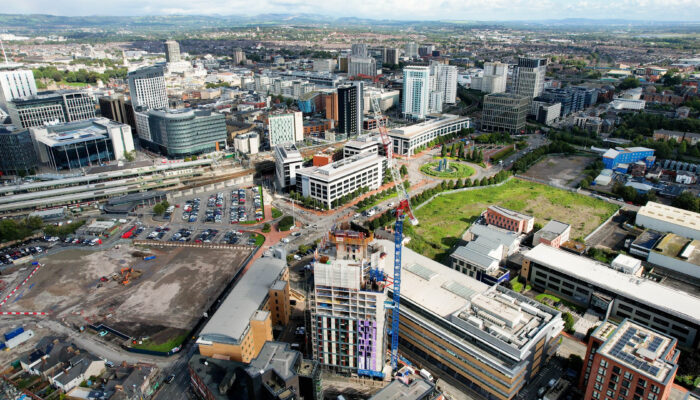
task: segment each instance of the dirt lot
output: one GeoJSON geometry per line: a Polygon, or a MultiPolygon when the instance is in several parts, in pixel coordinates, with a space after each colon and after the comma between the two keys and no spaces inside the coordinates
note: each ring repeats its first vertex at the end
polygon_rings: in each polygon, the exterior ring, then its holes
{"type": "MultiPolygon", "coordinates": [[[[63,319],[78,326],[87,323],[104,323],[134,337],[180,335],[188,331],[223,289],[240,267],[248,252],[241,250],[221,250],[181,248],[152,249],[124,245],[120,247],[99,251],[71,249],[43,259],[45,264],[15,296],[3,306],[3,311],[50,311],[52,318],[63,319]],[[131,267],[143,273],[126,286],[110,278],[114,274],[119,275],[123,267],[131,267]],[[145,254],[158,256],[155,260],[143,261],[145,254]],[[100,282],[100,277],[110,277],[107,282],[100,282]]],[[[19,283],[26,277],[31,268],[26,268],[3,278],[19,283]]]]}
{"type": "Polygon", "coordinates": [[[554,184],[564,186],[575,187],[583,176],[582,173],[586,166],[592,162],[594,158],[583,156],[574,156],[566,157],[548,156],[530,168],[524,175],[554,184]]]}

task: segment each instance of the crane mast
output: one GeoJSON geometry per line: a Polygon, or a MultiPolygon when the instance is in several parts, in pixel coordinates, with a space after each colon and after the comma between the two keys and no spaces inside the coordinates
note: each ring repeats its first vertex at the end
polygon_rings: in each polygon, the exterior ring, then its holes
{"type": "Polygon", "coordinates": [[[390,171],[394,185],[398,195],[398,205],[395,211],[396,219],[394,233],[394,255],[393,278],[393,303],[391,307],[392,311],[391,344],[391,366],[394,371],[397,367],[398,357],[399,322],[400,300],[401,272],[402,245],[403,239],[403,224],[407,216],[412,225],[417,225],[418,221],[413,214],[410,205],[410,198],[406,189],[402,183],[399,168],[393,157],[393,143],[388,134],[387,128],[382,122],[382,114],[377,96],[371,96],[371,101],[374,117],[381,136],[383,146],[385,150],[387,161],[387,167],[390,171]]]}

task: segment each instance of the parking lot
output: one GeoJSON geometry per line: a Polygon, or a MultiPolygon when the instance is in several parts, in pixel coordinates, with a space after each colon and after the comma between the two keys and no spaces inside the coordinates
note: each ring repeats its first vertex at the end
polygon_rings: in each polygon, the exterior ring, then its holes
{"type": "Polygon", "coordinates": [[[258,185],[251,188],[239,188],[228,191],[221,191],[214,193],[204,194],[200,196],[186,199],[180,203],[176,203],[171,215],[166,215],[171,222],[200,223],[217,223],[226,224],[253,223],[261,221],[264,217],[261,194],[258,185]]]}

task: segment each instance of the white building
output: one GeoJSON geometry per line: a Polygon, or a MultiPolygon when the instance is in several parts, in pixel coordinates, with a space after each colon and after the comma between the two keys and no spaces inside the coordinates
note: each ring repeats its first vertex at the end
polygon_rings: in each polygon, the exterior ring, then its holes
{"type": "Polygon", "coordinates": [[[173,40],[167,40],[165,43],[165,48],[166,62],[171,63],[176,63],[181,61],[180,47],[178,42],[173,40]]]}
{"type": "Polygon", "coordinates": [[[530,114],[535,116],[538,122],[543,123],[546,125],[549,125],[555,121],[560,117],[561,111],[561,103],[550,103],[542,101],[534,100],[533,99],[530,114]]]}
{"type": "Polygon", "coordinates": [[[610,103],[611,107],[617,110],[630,110],[639,111],[645,108],[646,100],[637,100],[629,99],[617,98],[610,103]]]}
{"type": "Polygon", "coordinates": [[[383,89],[372,87],[364,87],[363,90],[364,112],[371,115],[373,110],[371,103],[371,99],[374,97],[378,97],[380,109],[384,112],[395,105],[398,106],[400,103],[400,91],[398,90],[383,89]]]}
{"type": "Polygon", "coordinates": [[[485,62],[483,70],[483,75],[481,76],[471,78],[471,88],[477,90],[487,93],[501,93],[506,91],[506,87],[508,70],[508,65],[498,62],[485,62]]]}
{"type": "Polygon", "coordinates": [[[234,137],[234,148],[239,152],[243,154],[249,154],[253,155],[259,153],[259,145],[260,147],[259,135],[253,132],[246,134],[241,134],[234,137]]]}
{"type": "Polygon", "coordinates": [[[462,128],[471,128],[471,120],[467,117],[461,117],[457,115],[445,114],[430,116],[426,121],[411,125],[390,130],[387,134],[393,142],[393,150],[394,154],[409,156],[414,154],[416,148],[422,146],[426,146],[437,137],[460,131],[462,128]]]}
{"type": "Polygon", "coordinates": [[[343,149],[343,157],[347,158],[360,153],[368,153],[377,154],[384,153],[383,144],[380,135],[377,134],[363,135],[347,142],[346,143],[343,149]]]}
{"type": "Polygon", "coordinates": [[[285,190],[290,187],[294,188],[297,184],[297,174],[303,163],[303,159],[301,154],[293,143],[287,142],[278,145],[274,147],[275,173],[275,182],[278,190],[285,190]]]}
{"type": "MultiPolygon", "coordinates": [[[[457,67],[433,61],[430,66],[431,68],[431,75],[434,75],[435,86],[434,90],[441,94],[443,104],[455,104],[457,93],[457,67]]],[[[442,109],[440,106],[440,112],[442,109]]]]}
{"type": "Polygon", "coordinates": [[[641,265],[641,260],[623,254],[619,254],[611,263],[611,268],[617,271],[622,272],[626,274],[637,275],[641,273],[642,263],[641,265]]]}
{"type": "Polygon", "coordinates": [[[313,71],[316,72],[333,72],[335,69],[336,62],[332,59],[314,59],[313,62],[313,71]]]}
{"type": "Polygon", "coordinates": [[[409,58],[413,58],[418,57],[418,47],[417,43],[413,42],[410,42],[405,44],[405,57],[409,58]]]}
{"type": "Polygon", "coordinates": [[[362,57],[353,55],[349,57],[348,64],[348,77],[354,77],[352,76],[362,75],[369,76],[373,77],[379,75],[375,58],[369,57],[362,57]]]}
{"type": "Polygon", "coordinates": [[[636,216],[635,224],[642,227],[655,230],[661,232],[669,232],[692,239],[700,239],[700,214],[674,207],[654,202],[649,201],[646,205],[640,208],[636,216]]]}
{"type": "Polygon", "coordinates": [[[514,67],[512,79],[512,93],[529,97],[531,99],[538,96],[543,93],[546,70],[547,60],[538,58],[520,57],[516,66],[514,67]]]}
{"type": "Polygon", "coordinates": [[[373,153],[361,153],[324,166],[304,168],[296,171],[296,191],[306,197],[310,197],[324,203],[328,208],[332,208],[333,201],[362,187],[366,187],[372,190],[378,189],[381,185],[384,173],[385,158],[373,153]]]}
{"type": "Polygon", "coordinates": [[[35,95],[37,94],[37,89],[35,80],[32,71],[27,69],[15,69],[4,71],[0,70],[0,108],[7,112],[8,110],[6,103],[16,98],[18,98],[35,95]]]}
{"type": "Polygon", "coordinates": [[[286,142],[298,142],[303,140],[303,116],[301,112],[290,113],[275,115],[270,115],[268,119],[268,123],[269,141],[271,147],[286,142]]]}
{"type": "Polygon", "coordinates": [[[418,119],[422,119],[430,112],[429,107],[431,87],[430,74],[430,68],[426,66],[409,66],[403,69],[404,76],[403,87],[403,113],[408,117],[418,119]]]}
{"type": "Polygon", "coordinates": [[[163,109],[167,107],[168,103],[163,66],[149,66],[128,73],[128,80],[131,99],[134,109],[144,108],[151,109],[163,109]]]}

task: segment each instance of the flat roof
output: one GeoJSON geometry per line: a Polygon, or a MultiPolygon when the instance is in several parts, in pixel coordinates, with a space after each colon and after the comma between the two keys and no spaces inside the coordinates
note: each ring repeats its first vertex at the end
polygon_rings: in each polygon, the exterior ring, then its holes
{"type": "Polygon", "coordinates": [[[297,175],[304,175],[321,180],[327,181],[332,179],[337,176],[356,171],[360,171],[380,161],[383,157],[375,153],[360,153],[323,166],[310,167],[297,170],[297,175]]]}
{"type": "Polygon", "coordinates": [[[207,341],[233,343],[239,343],[248,328],[250,319],[254,317],[264,299],[268,296],[268,292],[271,286],[286,266],[285,261],[270,257],[257,258],[228,295],[200,332],[200,338],[207,341]]]}
{"type": "Polygon", "coordinates": [[[404,127],[393,129],[388,132],[389,136],[401,137],[406,138],[411,138],[425,132],[442,126],[443,125],[456,122],[461,120],[466,121],[471,119],[467,117],[460,117],[459,115],[447,114],[434,114],[435,118],[430,118],[422,122],[404,127]]]}
{"type": "Polygon", "coordinates": [[[370,398],[370,400],[419,400],[424,398],[432,392],[434,388],[433,384],[423,379],[416,379],[407,385],[397,378],[370,398]]]}
{"type": "Polygon", "coordinates": [[[650,201],[646,205],[640,208],[637,213],[637,216],[644,216],[687,228],[696,230],[700,229],[700,214],[690,211],[650,201]]]}
{"type": "Polygon", "coordinates": [[[597,352],[626,366],[641,374],[660,382],[665,382],[671,372],[676,366],[672,363],[664,360],[676,342],[676,339],[669,337],[629,320],[625,318],[615,330],[611,330],[609,326],[605,326],[606,330],[604,340],[597,352]]]}
{"type": "Polygon", "coordinates": [[[654,252],[669,257],[678,259],[695,265],[700,267],[700,240],[690,239],[671,233],[669,233],[660,240],[653,249],[654,252]]]}
{"type": "Polygon", "coordinates": [[[297,360],[301,355],[298,351],[291,350],[289,343],[266,341],[260,352],[256,358],[250,361],[249,367],[247,369],[248,373],[253,376],[271,369],[281,378],[286,381],[296,375],[295,365],[297,360]]]}
{"type": "Polygon", "coordinates": [[[495,205],[491,205],[487,209],[495,211],[508,217],[513,219],[524,220],[529,220],[534,219],[534,217],[512,210],[499,206],[495,205]]]}
{"type": "Polygon", "coordinates": [[[694,324],[700,324],[700,299],[688,293],[648,280],[632,276],[613,270],[606,265],[585,257],[576,255],[569,252],[548,246],[544,244],[540,244],[523,254],[526,258],[568,275],[596,285],[612,292],[620,294],[652,307],[657,307],[668,313],[682,317],[694,324]]]}
{"type": "Polygon", "coordinates": [[[559,235],[563,233],[568,229],[570,228],[570,225],[556,220],[550,220],[541,230],[541,231],[550,232],[559,235]]]}

